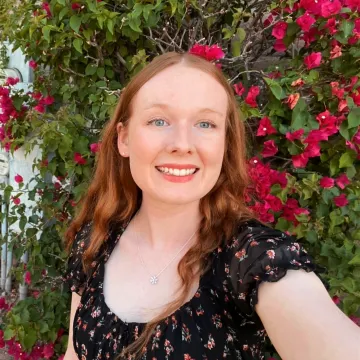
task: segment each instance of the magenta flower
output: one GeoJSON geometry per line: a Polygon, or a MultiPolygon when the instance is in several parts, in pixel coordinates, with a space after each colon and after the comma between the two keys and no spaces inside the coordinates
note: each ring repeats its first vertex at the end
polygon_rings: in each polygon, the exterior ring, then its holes
{"type": "Polygon", "coordinates": [[[274,47],[275,51],[280,52],[285,52],[287,48],[287,47],[283,41],[283,39],[276,39],[276,41],[274,42],[273,49],[274,47]]]}
{"type": "Polygon", "coordinates": [[[74,155],[74,159],[75,163],[79,164],[80,165],[85,165],[86,163],[86,159],[82,157],[83,156],[79,153],[75,153],[74,155]]]}
{"type": "Polygon", "coordinates": [[[310,54],[304,58],[304,63],[307,67],[308,70],[315,68],[319,66],[320,66],[321,60],[322,60],[322,56],[321,52],[315,52],[310,54]]]}
{"type": "Polygon", "coordinates": [[[19,78],[8,77],[6,80],[5,85],[9,86],[13,86],[15,85],[19,82],[19,78]]]}
{"type": "Polygon", "coordinates": [[[343,189],[348,185],[350,184],[350,181],[345,173],[343,173],[335,179],[336,184],[339,188],[343,189]]]}
{"type": "Polygon", "coordinates": [[[27,285],[30,285],[31,283],[31,274],[28,270],[25,274],[25,278],[24,280],[27,285]]]}
{"type": "Polygon", "coordinates": [[[242,96],[245,90],[245,89],[242,83],[240,82],[236,84],[234,84],[234,89],[236,93],[238,96],[242,96]]]}
{"type": "Polygon", "coordinates": [[[245,99],[245,101],[249,106],[253,107],[257,107],[256,97],[260,94],[260,88],[257,86],[251,86],[245,99]]]}
{"type": "Polygon", "coordinates": [[[216,45],[216,44],[211,46],[198,44],[195,44],[189,51],[190,54],[196,55],[204,58],[209,61],[219,60],[225,56],[225,54],[221,48],[220,46],[216,45]]]}
{"type": "Polygon", "coordinates": [[[343,207],[347,205],[348,205],[349,202],[348,201],[345,194],[342,194],[336,197],[334,197],[334,201],[335,205],[339,207],[343,207]]]}
{"type": "Polygon", "coordinates": [[[292,132],[287,132],[286,135],[286,139],[290,140],[288,141],[300,140],[304,133],[304,129],[300,129],[290,133],[292,132]]]}
{"type": "Polygon", "coordinates": [[[90,146],[90,148],[91,152],[95,153],[99,152],[101,144],[99,143],[92,143],[90,146]]]}
{"type": "Polygon", "coordinates": [[[292,157],[292,162],[294,167],[297,168],[305,168],[307,164],[309,159],[307,155],[306,157],[306,154],[302,153],[304,154],[294,155],[292,157]]]}
{"type": "Polygon", "coordinates": [[[38,65],[37,64],[34,60],[30,60],[29,65],[31,68],[35,70],[36,69],[38,65]]]}
{"type": "Polygon", "coordinates": [[[277,39],[282,39],[285,37],[286,33],[286,32],[288,25],[285,21],[279,21],[279,22],[275,24],[272,30],[272,35],[277,39]]]}
{"type": "Polygon", "coordinates": [[[24,182],[23,181],[23,177],[21,175],[17,174],[14,178],[15,182],[20,183],[24,182]]]}
{"type": "Polygon", "coordinates": [[[330,188],[334,187],[335,182],[334,179],[333,179],[329,177],[324,177],[319,181],[320,185],[322,188],[326,188],[330,189],[330,188]]]}
{"type": "Polygon", "coordinates": [[[322,2],[321,7],[321,16],[325,18],[328,18],[339,13],[341,10],[342,9],[342,5],[340,1],[338,0],[328,1],[330,0],[326,0],[322,2]]]}
{"type": "Polygon", "coordinates": [[[271,120],[267,117],[265,117],[260,120],[259,125],[257,132],[257,136],[264,136],[273,134],[277,133],[277,131],[272,125],[271,120]]]}
{"type": "Polygon", "coordinates": [[[278,149],[273,139],[268,141],[264,142],[264,147],[262,153],[261,153],[264,158],[274,156],[278,151],[278,149]]]}
{"type": "Polygon", "coordinates": [[[306,13],[298,18],[297,18],[296,22],[304,32],[308,32],[309,31],[311,27],[316,21],[307,11],[306,13]]]}

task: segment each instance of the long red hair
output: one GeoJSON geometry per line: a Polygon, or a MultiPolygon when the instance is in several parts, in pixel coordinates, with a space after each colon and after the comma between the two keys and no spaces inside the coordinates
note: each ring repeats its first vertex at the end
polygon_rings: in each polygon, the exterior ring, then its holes
{"type": "Polygon", "coordinates": [[[88,190],[81,202],[80,211],[70,225],[65,235],[68,250],[70,249],[76,234],[84,223],[92,221],[92,229],[89,244],[83,255],[83,264],[85,271],[89,271],[91,264],[107,236],[110,225],[126,223],[135,213],[141,204],[141,191],[132,178],[128,159],[120,156],[117,146],[117,125],[120,121],[126,126],[130,118],[132,100],[141,87],[154,76],[170,66],[181,63],[209,74],[222,85],[228,96],[225,151],[221,173],[213,189],[199,201],[202,218],[195,245],[185,254],[179,263],[178,270],[182,283],[178,298],[171,302],[161,314],[147,324],[141,336],[122,353],[121,357],[131,354],[136,357],[140,355],[151,336],[156,324],[179,308],[186,300],[192,287],[194,277],[203,274],[207,269],[206,257],[223,243],[224,239],[230,239],[236,226],[242,221],[253,219],[254,215],[245,204],[245,192],[250,180],[247,172],[245,123],[240,114],[233,90],[221,71],[213,64],[200,57],[186,53],[169,52],[157,57],[145,67],[130,81],[122,92],[118,103],[111,119],[104,128],[101,138],[101,146],[93,178],[88,190]]]}

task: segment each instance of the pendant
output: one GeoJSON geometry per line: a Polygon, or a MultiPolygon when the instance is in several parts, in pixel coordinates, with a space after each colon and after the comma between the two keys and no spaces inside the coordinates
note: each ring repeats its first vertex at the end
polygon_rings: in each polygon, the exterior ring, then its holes
{"type": "Polygon", "coordinates": [[[150,282],[152,285],[156,285],[158,282],[158,277],[155,275],[150,277],[150,282]]]}

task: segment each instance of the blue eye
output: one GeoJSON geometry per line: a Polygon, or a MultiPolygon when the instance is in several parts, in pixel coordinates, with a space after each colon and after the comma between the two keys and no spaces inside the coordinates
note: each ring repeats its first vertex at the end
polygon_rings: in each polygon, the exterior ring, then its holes
{"type": "Polygon", "coordinates": [[[205,121],[199,123],[200,128],[208,129],[210,128],[214,128],[215,126],[215,125],[209,122],[205,121]]]}
{"type": "Polygon", "coordinates": [[[162,127],[166,125],[166,121],[162,119],[155,119],[150,121],[149,120],[148,124],[153,124],[158,127],[162,127]]]}

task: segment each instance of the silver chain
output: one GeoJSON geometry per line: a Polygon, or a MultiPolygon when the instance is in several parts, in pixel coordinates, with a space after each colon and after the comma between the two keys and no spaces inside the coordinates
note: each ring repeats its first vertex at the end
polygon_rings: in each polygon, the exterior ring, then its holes
{"type": "MultiPolygon", "coordinates": [[[[196,234],[197,230],[191,235],[191,236],[182,246],[164,268],[155,275],[151,275],[150,278],[150,282],[153,286],[157,284],[159,280],[159,276],[167,269],[180,253],[191,240],[194,236],[196,234]]],[[[137,240],[137,244],[138,256],[142,265],[146,271],[150,274],[152,273],[148,270],[148,269],[141,255],[139,246],[139,242],[137,240]]]]}

